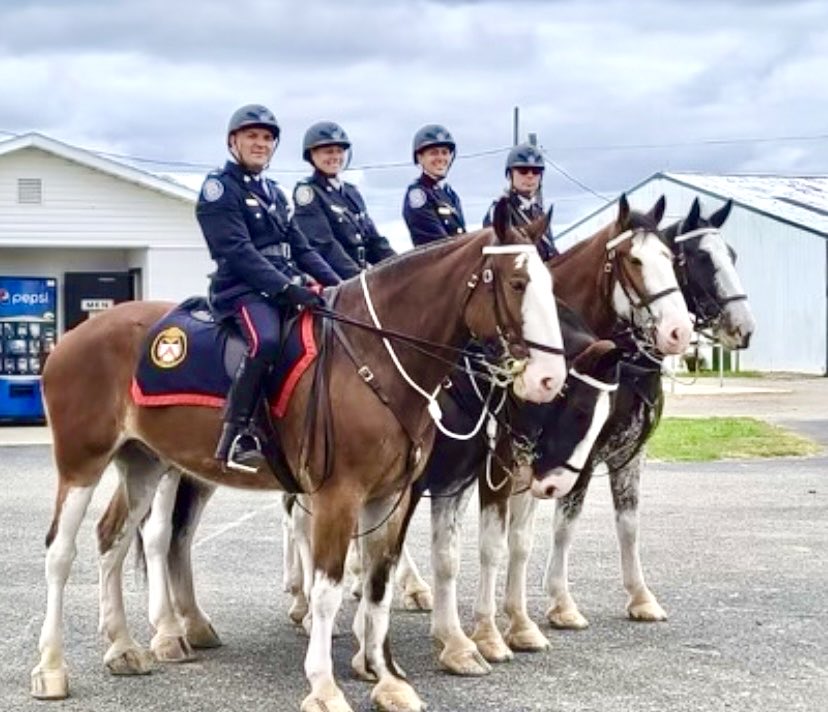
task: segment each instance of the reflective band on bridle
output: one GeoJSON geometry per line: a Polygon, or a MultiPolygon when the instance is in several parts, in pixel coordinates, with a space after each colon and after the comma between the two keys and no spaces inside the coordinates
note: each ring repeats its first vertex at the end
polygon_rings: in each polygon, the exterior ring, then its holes
{"type": "Polygon", "coordinates": [[[538,248],[533,244],[529,245],[523,244],[517,244],[513,245],[500,245],[486,246],[482,248],[482,254],[487,255],[510,254],[530,254],[538,248]]]}
{"type": "Polygon", "coordinates": [[[635,234],[635,230],[630,229],[620,234],[607,242],[606,247],[606,251],[608,252],[614,249],[621,243],[626,240],[631,238],[635,234]]]}
{"type": "Polygon", "coordinates": [[[600,391],[607,392],[614,392],[618,389],[619,385],[618,383],[613,384],[609,384],[602,382],[587,375],[579,373],[574,368],[569,370],[569,375],[600,391]]]}
{"type": "Polygon", "coordinates": [[[683,242],[689,239],[697,237],[702,237],[709,234],[719,234],[720,231],[716,228],[710,227],[704,227],[693,230],[676,237],[673,241],[677,243],[683,242]]]}

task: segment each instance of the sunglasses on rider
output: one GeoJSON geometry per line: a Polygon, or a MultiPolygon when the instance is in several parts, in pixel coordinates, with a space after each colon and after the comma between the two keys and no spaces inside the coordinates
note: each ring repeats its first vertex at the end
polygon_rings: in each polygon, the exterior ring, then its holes
{"type": "Polygon", "coordinates": [[[516,167],[512,169],[521,175],[529,175],[527,174],[536,175],[540,175],[544,172],[542,168],[526,167],[516,167]]]}

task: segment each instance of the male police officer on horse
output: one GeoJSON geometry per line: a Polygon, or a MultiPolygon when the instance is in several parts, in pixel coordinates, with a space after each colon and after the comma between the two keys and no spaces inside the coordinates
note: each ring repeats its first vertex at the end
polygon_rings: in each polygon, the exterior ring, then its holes
{"type": "Polygon", "coordinates": [[[247,343],[247,352],[240,365],[229,393],[222,432],[215,455],[231,469],[254,471],[265,462],[257,439],[250,427],[266,374],[278,356],[281,330],[280,310],[317,306],[323,303],[321,297],[306,286],[306,272],[325,286],[339,283],[337,275],[311,246],[289,217],[287,200],[275,182],[263,176],[280,138],[280,128],[272,112],[262,105],[241,106],[231,117],[227,131],[227,145],[232,158],[223,168],[208,175],[202,187],[196,209],[196,216],[218,269],[212,276],[210,291],[211,306],[219,319],[234,318],[247,343]]]}
{"type": "Polygon", "coordinates": [[[387,241],[379,232],[368,214],[363,198],[356,186],[341,180],[340,174],[347,166],[351,145],[349,138],[340,125],[330,121],[321,121],[309,127],[303,138],[303,158],[315,169],[311,176],[298,182],[294,190],[295,220],[298,226],[328,263],[343,279],[351,277],[370,266],[396,254],[387,241]]]}
{"type": "Polygon", "coordinates": [[[420,177],[408,187],[403,206],[403,216],[408,227],[414,245],[418,246],[450,236],[465,233],[465,222],[459,197],[445,180],[455,156],[456,145],[452,136],[446,128],[437,124],[428,124],[417,131],[413,139],[412,152],[414,164],[420,166],[422,170],[420,177]]]}
{"type": "MultiPolygon", "coordinates": [[[[509,184],[507,188],[512,223],[517,226],[527,224],[541,217],[544,213],[541,194],[541,187],[545,166],[543,154],[535,145],[528,143],[513,146],[507,157],[505,171],[509,184]]],[[[554,242],[550,223],[545,234],[537,245],[542,259],[546,261],[559,254],[554,242]]],[[[483,226],[490,226],[497,200],[492,205],[483,221],[483,226]]]]}

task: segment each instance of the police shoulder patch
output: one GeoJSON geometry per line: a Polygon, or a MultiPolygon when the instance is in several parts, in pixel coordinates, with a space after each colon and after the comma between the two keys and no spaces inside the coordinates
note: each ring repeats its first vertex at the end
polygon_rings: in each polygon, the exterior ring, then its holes
{"type": "Polygon", "coordinates": [[[294,194],[294,200],[297,205],[304,206],[309,205],[314,199],[314,189],[310,186],[305,184],[301,184],[296,187],[294,194]]]}
{"type": "Polygon", "coordinates": [[[408,201],[411,208],[416,209],[422,207],[426,202],[426,193],[420,188],[413,188],[409,190],[408,197],[408,201]]]}
{"type": "Polygon", "coordinates": [[[202,195],[205,201],[210,202],[215,202],[224,194],[224,185],[218,178],[210,177],[205,182],[202,188],[202,195]]]}

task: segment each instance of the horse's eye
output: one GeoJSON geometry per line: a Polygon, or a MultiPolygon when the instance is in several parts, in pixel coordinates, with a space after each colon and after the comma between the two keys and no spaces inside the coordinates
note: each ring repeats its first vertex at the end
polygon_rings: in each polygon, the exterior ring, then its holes
{"type": "Polygon", "coordinates": [[[510,279],[510,288],[516,292],[521,293],[525,292],[527,285],[527,280],[523,278],[515,277],[510,279]]]}
{"type": "Polygon", "coordinates": [[[638,267],[642,267],[643,263],[641,259],[637,257],[631,255],[630,259],[630,263],[634,266],[638,267]]]}

